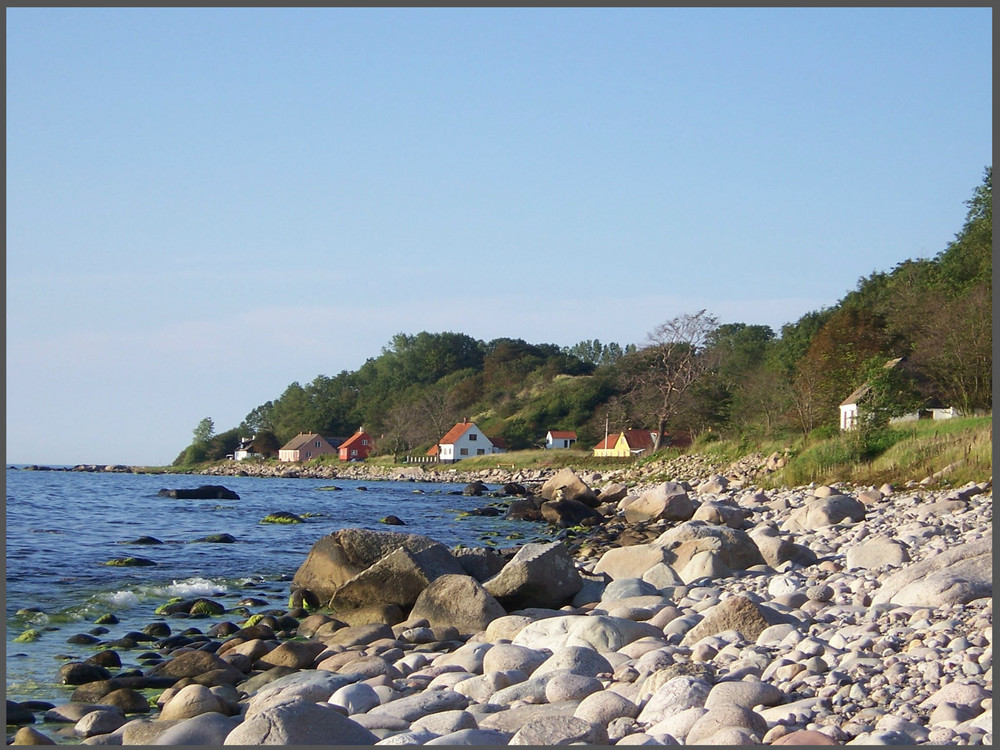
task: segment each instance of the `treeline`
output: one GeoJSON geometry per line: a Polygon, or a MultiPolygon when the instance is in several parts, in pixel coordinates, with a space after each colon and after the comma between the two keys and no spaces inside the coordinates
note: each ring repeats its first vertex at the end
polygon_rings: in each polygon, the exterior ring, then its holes
{"type": "Polygon", "coordinates": [[[567,347],[503,338],[485,342],[456,332],[399,334],[357,370],[318,376],[305,386],[293,381],[278,398],[255,407],[237,427],[216,435],[210,420],[201,420],[191,445],[179,454],[175,464],[223,458],[234,451],[240,437],[256,436],[256,450],[270,455],[299,432],[315,432],[331,437],[349,437],[360,425],[377,438],[380,452],[396,455],[426,450],[458,420],[467,417],[514,450],[539,446],[549,428],[575,430],[583,447],[598,443],[606,431],[639,426],[666,434],[665,440],[689,439],[710,430],[717,434],[753,438],[836,428],[839,404],[861,383],[880,377],[881,367],[890,358],[905,357],[906,366],[881,400],[888,413],[935,400],[968,413],[992,409],[992,170],[989,166],[967,205],[966,221],[952,242],[933,258],[903,261],[890,271],[871,273],[834,306],[811,312],[775,332],[769,326],[721,322],[707,311],[684,314],[655,327],[642,344],[603,343],[595,339],[567,347]]]}

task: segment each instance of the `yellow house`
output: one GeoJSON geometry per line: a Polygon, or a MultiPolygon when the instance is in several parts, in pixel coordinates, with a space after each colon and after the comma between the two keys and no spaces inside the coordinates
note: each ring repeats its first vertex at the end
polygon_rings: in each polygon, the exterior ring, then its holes
{"type": "Polygon", "coordinates": [[[655,442],[656,433],[645,430],[637,430],[631,429],[618,433],[610,434],[593,449],[593,456],[598,457],[632,457],[651,450],[655,442]]]}

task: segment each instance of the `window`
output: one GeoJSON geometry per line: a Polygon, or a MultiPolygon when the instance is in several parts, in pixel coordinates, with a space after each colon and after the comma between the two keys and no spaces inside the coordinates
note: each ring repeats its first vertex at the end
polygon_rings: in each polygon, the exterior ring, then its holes
{"type": "Polygon", "coordinates": [[[362,439],[361,443],[363,446],[367,446],[368,444],[368,440],[366,439],[362,439]]]}
{"type": "Polygon", "coordinates": [[[357,456],[358,455],[358,451],[356,449],[352,449],[351,451],[351,455],[353,456],[357,456]]]}
{"type": "Polygon", "coordinates": [[[475,433],[471,433],[468,437],[469,441],[475,441],[477,440],[477,436],[475,433]]]}
{"type": "Polygon", "coordinates": [[[460,455],[466,456],[469,455],[469,449],[465,448],[461,448],[460,451],[460,455]]]}
{"type": "Polygon", "coordinates": [[[485,453],[485,449],[478,449],[477,451],[477,455],[484,455],[485,453]]]}
{"type": "Polygon", "coordinates": [[[315,443],[315,447],[318,448],[320,447],[320,441],[316,441],[315,443]]]}

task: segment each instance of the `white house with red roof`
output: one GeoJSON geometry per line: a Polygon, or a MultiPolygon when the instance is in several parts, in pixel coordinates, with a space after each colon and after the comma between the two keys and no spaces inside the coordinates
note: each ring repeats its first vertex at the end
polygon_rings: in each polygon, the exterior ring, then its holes
{"type": "Polygon", "coordinates": [[[437,455],[440,462],[445,463],[453,463],[468,457],[502,453],[503,449],[494,444],[474,423],[464,420],[452,428],[428,451],[428,455],[437,455]]]}
{"type": "Polygon", "coordinates": [[[549,430],[546,436],[545,449],[561,449],[570,448],[577,440],[577,435],[575,431],[555,430],[549,430]]]}

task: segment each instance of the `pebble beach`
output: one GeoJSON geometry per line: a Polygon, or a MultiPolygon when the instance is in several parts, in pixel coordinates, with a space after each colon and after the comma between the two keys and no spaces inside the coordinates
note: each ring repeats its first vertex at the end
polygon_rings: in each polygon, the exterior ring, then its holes
{"type": "Polygon", "coordinates": [[[493,512],[538,509],[550,525],[551,541],[506,550],[451,550],[401,529],[329,537],[314,546],[290,586],[290,609],[240,621],[221,615],[189,622],[181,609],[143,626],[143,648],[159,655],[143,669],[121,669],[124,656],[106,648],[59,671],[73,692],[65,705],[7,705],[9,744],[363,745],[992,745],[992,481],[949,487],[930,481],[900,487],[831,485],[761,490],[741,467],[687,466],[688,478],[655,483],[627,473],[487,472],[465,476],[493,512]],[[361,564],[361,545],[382,545],[361,564]]]}

